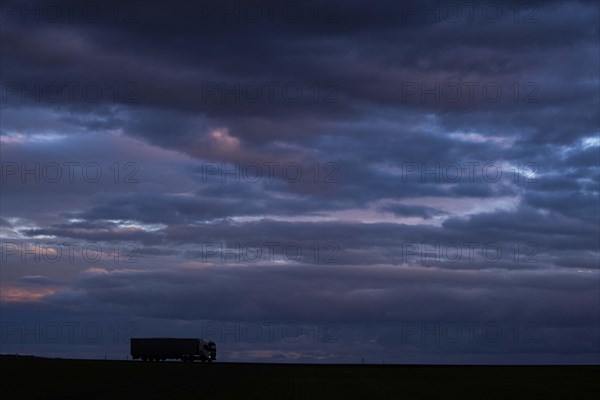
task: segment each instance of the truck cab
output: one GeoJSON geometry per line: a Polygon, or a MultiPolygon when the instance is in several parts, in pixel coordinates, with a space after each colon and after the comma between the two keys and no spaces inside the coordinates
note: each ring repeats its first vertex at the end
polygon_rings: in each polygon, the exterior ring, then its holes
{"type": "Polygon", "coordinates": [[[209,362],[216,360],[216,346],[215,342],[211,341],[208,342],[210,354],[209,362]]]}
{"type": "Polygon", "coordinates": [[[211,341],[202,341],[201,345],[202,349],[201,353],[203,357],[202,361],[206,361],[211,362],[215,360],[216,360],[216,346],[215,342],[211,341]]]}

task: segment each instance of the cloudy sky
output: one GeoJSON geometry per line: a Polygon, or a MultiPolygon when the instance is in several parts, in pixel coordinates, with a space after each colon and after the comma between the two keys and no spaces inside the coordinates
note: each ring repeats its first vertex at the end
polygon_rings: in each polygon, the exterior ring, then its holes
{"type": "Polygon", "coordinates": [[[311,2],[153,2],[2,2],[1,43],[1,352],[68,357],[127,357],[129,337],[203,337],[217,342],[219,360],[278,362],[463,363],[598,363],[600,342],[599,238],[599,31],[600,9],[596,2],[311,2]]]}

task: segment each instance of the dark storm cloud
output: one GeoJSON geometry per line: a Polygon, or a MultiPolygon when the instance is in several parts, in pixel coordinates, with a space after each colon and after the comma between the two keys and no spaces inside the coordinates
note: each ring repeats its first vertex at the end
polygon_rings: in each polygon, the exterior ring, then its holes
{"type": "MultiPolygon", "coordinates": [[[[139,313],[159,314],[163,318],[184,319],[204,318],[215,319],[225,316],[237,320],[264,318],[270,316],[277,319],[289,318],[300,321],[338,319],[344,322],[399,320],[416,320],[419,316],[438,321],[443,315],[449,319],[463,319],[480,315],[498,299],[504,299],[505,310],[497,310],[499,319],[519,319],[527,315],[536,315],[539,321],[549,322],[561,319],[550,310],[568,313],[581,301],[580,305],[585,305],[585,299],[595,294],[594,283],[576,276],[564,277],[564,273],[522,273],[518,279],[504,280],[501,275],[487,274],[481,277],[467,273],[459,276],[450,272],[370,267],[366,268],[338,266],[325,271],[312,268],[284,267],[263,267],[257,268],[231,267],[178,271],[135,272],[117,271],[110,273],[93,273],[82,278],[81,288],[91,301],[118,307],[130,305],[139,307],[139,313]],[[542,303],[528,301],[546,289],[556,290],[556,298],[542,303]],[[451,282],[459,283],[474,288],[474,293],[454,296],[462,291],[460,287],[450,288],[445,285],[451,282]],[[581,298],[568,306],[556,306],[567,295],[575,296],[578,291],[581,298]],[[431,291],[419,294],[419,282],[428,282],[433,286],[431,291]],[[472,302],[476,291],[481,291],[483,302],[472,302]],[[423,310],[417,310],[407,306],[412,302],[423,305],[423,310]],[[449,302],[443,311],[432,305],[449,302]],[[132,279],[139,283],[137,290],[131,291],[132,279]],[[238,307],[238,296],[247,299],[246,303],[238,307]],[[334,295],[325,288],[336,288],[340,296],[334,295]],[[165,297],[176,288],[177,296],[165,297]],[[526,307],[517,312],[520,303],[527,303],[526,307]],[[362,290],[356,288],[357,282],[363,282],[362,290]],[[144,304],[152,304],[144,313],[144,304]],[[195,285],[186,285],[189,280],[195,281],[195,285]]],[[[584,321],[591,316],[597,307],[584,306],[576,308],[581,317],[569,316],[574,320],[584,321]]],[[[46,301],[55,302],[50,296],[46,301]]],[[[56,302],[62,301],[57,295],[56,302]]]]}
{"type": "MultiPolygon", "coordinates": [[[[595,6],[591,3],[577,3],[570,7],[555,3],[539,3],[537,22],[516,24],[505,9],[504,18],[497,23],[488,23],[480,16],[471,23],[449,23],[403,24],[406,12],[401,2],[374,9],[358,1],[346,7],[338,3],[339,19],[314,26],[260,23],[245,24],[242,38],[225,24],[198,23],[203,17],[188,11],[184,4],[174,4],[165,12],[157,2],[136,8],[136,22],[103,29],[73,24],[37,24],[27,33],[10,19],[5,29],[3,47],[7,55],[3,67],[8,81],[46,82],[134,82],[136,103],[124,105],[135,110],[142,108],[179,110],[187,116],[174,121],[169,136],[184,137],[197,133],[180,126],[181,122],[202,115],[215,127],[226,123],[236,136],[259,143],[284,136],[296,141],[322,133],[327,121],[367,118],[371,106],[411,107],[441,111],[442,123],[464,129],[466,117],[474,129],[506,126],[506,122],[488,120],[502,111],[503,121],[521,120],[520,134],[545,133],[545,141],[554,136],[552,119],[574,124],[569,135],[588,135],[594,130],[597,113],[579,115],[580,106],[597,100],[595,90],[585,82],[596,77],[598,62],[592,57],[589,63],[564,63],[564,58],[591,57],[598,28],[594,21],[595,6]],[[296,103],[290,103],[280,95],[270,102],[265,95],[259,102],[223,100],[217,95],[204,100],[203,84],[226,83],[229,89],[252,82],[268,82],[279,84],[296,83],[305,88],[318,77],[321,83],[335,82],[334,103],[315,102],[313,96],[305,95],[296,103]],[[478,92],[471,102],[465,94],[458,103],[427,98],[423,103],[418,94],[403,100],[402,91],[404,83],[428,84],[430,89],[434,83],[475,82],[479,85],[495,83],[502,87],[505,95],[499,104],[487,100],[478,92]],[[534,95],[538,102],[524,105],[513,101],[512,87],[515,82],[522,86],[533,81],[541,92],[534,95]],[[571,79],[569,83],[553,79],[556,72],[571,79]],[[523,51],[529,43],[536,43],[534,50],[523,51]],[[554,71],[546,65],[561,60],[554,71]],[[563,109],[557,114],[553,106],[558,102],[563,109]],[[373,40],[384,34],[387,42],[373,40]],[[573,19],[565,24],[564,13],[573,19]],[[419,39],[407,41],[415,33],[419,39]],[[296,130],[297,123],[306,128],[296,130]],[[160,59],[151,54],[163,54],[160,59]]],[[[138,133],[165,146],[163,129],[138,133]]],[[[113,102],[113,97],[103,96],[98,102],[113,102]]],[[[81,98],[72,103],[91,108],[81,98]]],[[[172,144],[180,149],[186,147],[176,141],[172,144]]],[[[10,96],[9,104],[19,97],[10,96]]]]}

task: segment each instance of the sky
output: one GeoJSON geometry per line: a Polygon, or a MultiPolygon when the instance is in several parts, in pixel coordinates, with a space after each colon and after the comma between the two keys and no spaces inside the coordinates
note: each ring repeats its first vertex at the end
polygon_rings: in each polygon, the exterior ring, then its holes
{"type": "Polygon", "coordinates": [[[218,360],[303,363],[600,364],[599,172],[600,120],[599,3],[588,1],[542,2],[430,2],[376,1],[168,2],[153,0],[141,2],[2,2],[0,51],[1,260],[0,275],[0,352],[58,357],[127,359],[130,337],[200,337],[217,342],[218,360]]]}

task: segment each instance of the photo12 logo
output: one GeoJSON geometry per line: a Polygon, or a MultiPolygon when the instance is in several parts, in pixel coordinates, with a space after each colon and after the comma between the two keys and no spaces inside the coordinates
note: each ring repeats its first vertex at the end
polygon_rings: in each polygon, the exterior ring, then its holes
{"type": "Polygon", "coordinates": [[[492,263],[497,263],[501,261],[511,261],[515,263],[539,263],[540,259],[535,256],[539,253],[539,246],[533,242],[526,242],[522,243],[516,242],[508,243],[467,241],[465,242],[441,242],[429,243],[403,242],[401,245],[401,256],[402,262],[440,263],[472,263],[480,261],[492,263]]]}
{"type": "Polygon", "coordinates": [[[530,1],[509,2],[495,1],[435,1],[425,0],[423,1],[399,1],[401,13],[400,22],[418,22],[424,24],[437,24],[441,23],[454,24],[462,23],[473,24],[480,23],[493,24],[505,21],[515,24],[531,24],[540,22],[540,6],[538,2],[530,1]]]}
{"type": "Polygon", "coordinates": [[[208,163],[202,163],[200,170],[202,182],[219,182],[223,183],[234,182],[240,182],[257,183],[261,182],[272,183],[279,181],[290,183],[306,182],[331,184],[330,183],[339,183],[339,174],[340,168],[338,164],[334,162],[324,162],[326,163],[315,162],[309,165],[302,165],[296,162],[265,161],[261,163],[255,162],[248,162],[244,163],[236,162],[208,163]]]}
{"type": "Polygon", "coordinates": [[[131,337],[135,336],[140,331],[137,323],[129,321],[125,322],[113,321],[102,323],[94,321],[23,321],[3,321],[0,325],[1,331],[0,335],[2,344],[50,344],[61,343],[76,344],[80,343],[89,344],[101,342],[128,343],[131,337]]]}
{"type": "Polygon", "coordinates": [[[463,322],[454,321],[434,322],[413,321],[400,323],[400,341],[405,344],[449,344],[460,343],[472,345],[487,345],[501,343],[526,343],[530,344],[542,342],[541,328],[536,322],[521,321],[508,323],[500,321],[475,321],[463,322]]]}
{"type": "Polygon", "coordinates": [[[88,23],[131,24],[137,22],[141,3],[125,0],[116,2],[75,0],[61,1],[24,1],[2,0],[0,4],[0,20],[4,23],[11,22],[25,24],[65,24],[88,23]]]}
{"type": "Polygon", "coordinates": [[[326,322],[314,324],[309,324],[297,322],[287,322],[269,321],[267,322],[203,322],[201,326],[201,337],[221,343],[278,343],[282,342],[291,343],[298,343],[304,341],[310,341],[314,343],[337,343],[339,340],[339,324],[331,322],[326,322]]]}
{"type": "Polygon", "coordinates": [[[329,264],[337,264],[341,261],[336,257],[340,250],[340,246],[334,242],[321,242],[315,241],[307,243],[270,241],[241,243],[241,242],[230,243],[210,241],[212,242],[202,242],[200,252],[189,252],[188,254],[194,257],[200,256],[202,263],[238,264],[243,263],[273,263],[277,264],[300,263],[329,264]]]}
{"type": "Polygon", "coordinates": [[[504,99],[519,104],[528,104],[539,103],[539,96],[540,86],[535,82],[514,82],[508,87],[498,82],[457,82],[405,81],[400,84],[401,103],[434,105],[443,104],[472,104],[498,103],[504,99]]]}
{"type": "Polygon", "coordinates": [[[139,93],[139,85],[135,82],[103,82],[91,81],[79,82],[75,81],[63,82],[55,81],[43,82],[3,81],[0,85],[0,104],[35,104],[39,103],[48,104],[68,104],[83,103],[92,104],[101,103],[134,104],[140,102],[139,93]]]}
{"type": "Polygon", "coordinates": [[[482,181],[488,183],[496,183],[502,180],[503,177],[512,178],[513,183],[537,183],[540,170],[538,165],[534,162],[530,162],[511,164],[504,162],[460,161],[462,162],[403,162],[400,169],[401,181],[404,183],[408,182],[453,184],[454,183],[471,182],[482,181]]]}
{"type": "Polygon", "coordinates": [[[224,0],[220,1],[199,1],[200,12],[199,21],[204,24],[214,23],[227,24],[281,23],[303,25],[332,24],[339,22],[340,12],[340,3],[331,1],[324,2],[292,1],[241,1],[224,0]]]}
{"type": "Polygon", "coordinates": [[[73,263],[77,262],[92,263],[96,263],[102,260],[118,263],[138,263],[140,259],[136,257],[140,249],[134,242],[113,242],[108,244],[104,244],[93,242],[64,242],[60,243],[56,242],[50,242],[42,243],[38,242],[14,241],[2,241],[0,245],[2,262],[39,263],[57,263],[62,262],[73,263]]]}
{"type": "Polygon", "coordinates": [[[91,183],[97,183],[103,180],[114,183],[139,183],[139,167],[137,163],[133,162],[116,162],[108,164],[92,161],[82,162],[84,161],[38,162],[13,162],[9,161],[0,163],[1,172],[0,173],[2,183],[38,184],[41,183],[49,184],[62,183],[67,183],[71,184],[80,182],[91,183]]]}
{"type": "Polygon", "coordinates": [[[201,104],[259,104],[311,103],[320,104],[335,103],[339,101],[340,86],[335,82],[314,82],[307,84],[293,81],[283,82],[278,81],[254,82],[204,81],[201,85],[201,104]]]}

